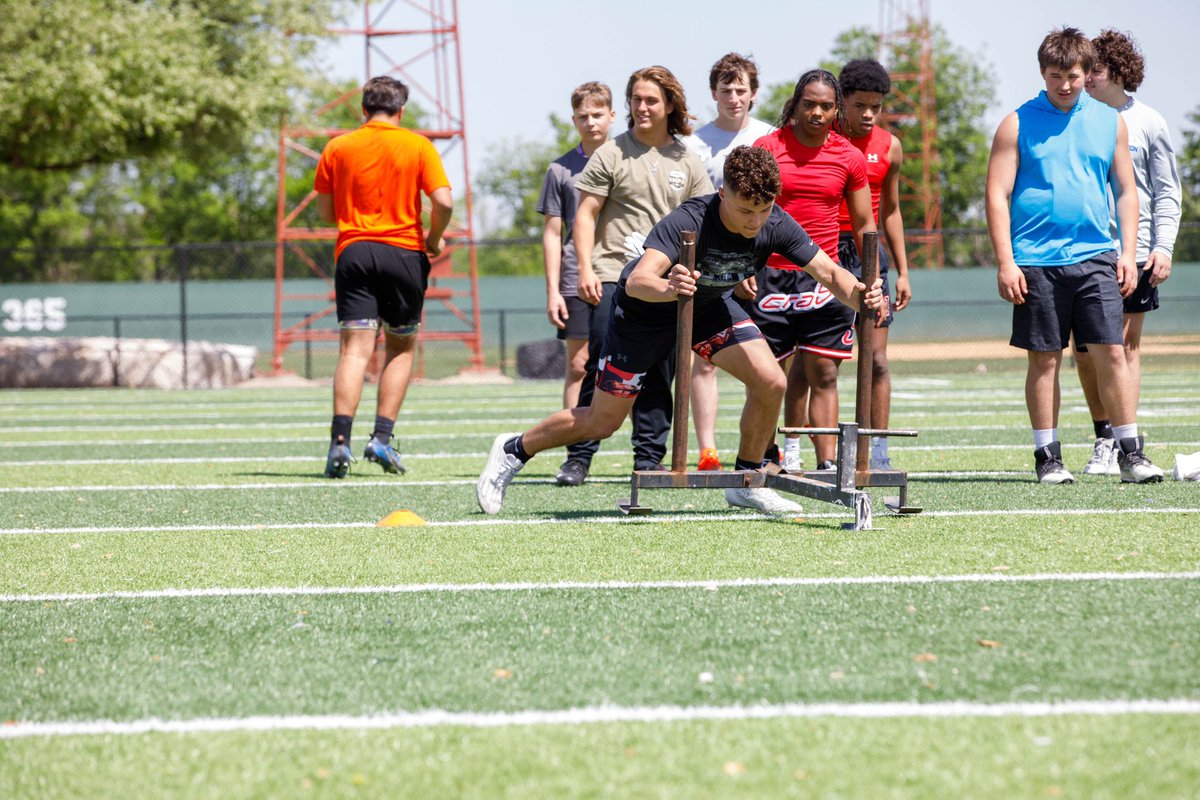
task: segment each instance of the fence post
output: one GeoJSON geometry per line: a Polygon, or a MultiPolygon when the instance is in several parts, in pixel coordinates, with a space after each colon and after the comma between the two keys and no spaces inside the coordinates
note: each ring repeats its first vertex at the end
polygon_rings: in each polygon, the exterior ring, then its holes
{"type": "Polygon", "coordinates": [[[305,376],[307,380],[312,380],[312,344],[310,336],[311,332],[311,321],[305,324],[305,336],[304,340],[305,354],[305,376]]]}
{"type": "Polygon", "coordinates": [[[180,299],[180,335],[182,351],[182,373],[181,384],[184,389],[188,389],[188,342],[187,319],[187,266],[185,252],[181,246],[176,245],[174,251],[179,279],[180,299]]]}
{"type": "Polygon", "coordinates": [[[499,369],[502,375],[507,375],[506,366],[507,362],[506,333],[506,310],[500,308],[499,313],[499,369]]]}

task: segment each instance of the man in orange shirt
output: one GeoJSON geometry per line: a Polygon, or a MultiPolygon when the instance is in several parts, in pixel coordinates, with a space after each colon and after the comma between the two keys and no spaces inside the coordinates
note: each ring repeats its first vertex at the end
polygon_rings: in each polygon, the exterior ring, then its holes
{"type": "Polygon", "coordinates": [[[428,139],[399,127],[408,94],[406,85],[390,76],[371,78],[363,87],[362,108],[367,122],[357,130],[330,140],[319,160],[314,185],[320,218],[337,223],[335,289],[340,335],[339,359],[335,373],[331,441],[325,472],[326,477],[342,478],[349,472],[351,427],[361,396],[365,373],[382,323],[387,353],[379,378],[375,427],[363,457],[380,464],[386,473],[402,474],[405,470],[391,442],[394,424],[408,386],[430,268],[429,256],[437,256],[443,248],[442,237],[452,215],[452,191],[437,151],[428,139]],[[429,231],[421,229],[421,192],[431,200],[429,231]]]}

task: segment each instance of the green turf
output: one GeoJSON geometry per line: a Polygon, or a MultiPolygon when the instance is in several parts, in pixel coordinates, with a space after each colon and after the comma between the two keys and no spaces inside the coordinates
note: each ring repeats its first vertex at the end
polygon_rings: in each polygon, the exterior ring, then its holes
{"type": "MultiPolygon", "coordinates": [[[[1081,476],[1075,486],[1041,487],[1034,482],[1020,373],[910,372],[897,368],[892,423],[922,435],[892,442],[893,463],[912,472],[911,499],[927,511],[911,518],[886,515],[877,492],[874,530],[843,531],[851,513],[807,499],[800,520],[771,520],[727,507],[720,492],[645,491],[656,516],[622,519],[614,504],[628,494],[628,429],[606,442],[585,487],[562,490],[552,480],[561,452],[536,458],[518,478],[498,519],[478,512],[472,486],[494,434],[525,427],[558,405],[556,385],[414,386],[396,430],[409,475],[395,478],[362,461],[344,482],[320,478],[328,423],[329,387],[179,392],[113,390],[0,392],[0,595],[255,587],[384,587],[396,585],[714,580],[934,575],[1035,576],[1026,582],[541,590],[29,601],[0,601],[0,718],[45,721],[307,714],[367,714],[418,709],[517,711],[595,706],[969,701],[982,702],[1200,698],[1200,581],[1179,574],[1200,571],[1200,496],[1194,483],[1122,486],[1116,478],[1081,476]],[[380,528],[374,522],[400,508],[414,510],[428,526],[380,528]],[[1095,573],[1085,582],[1035,579],[1051,573],[1095,573]],[[1110,573],[1175,573],[1175,578],[1106,579],[1110,573]]],[[[1123,715],[1022,719],[783,719],[338,731],[296,731],[0,738],[0,797],[123,796],[640,796],[1191,797],[1200,783],[1200,717],[1123,715]]],[[[1193,370],[1150,368],[1144,374],[1140,417],[1151,457],[1169,471],[1175,453],[1200,451],[1200,380],[1193,370]]],[[[1093,439],[1078,389],[1064,380],[1063,442],[1068,466],[1079,472],[1093,439]]],[[[735,447],[740,390],[723,381],[718,441],[723,457],[735,447]]],[[[854,380],[847,370],[842,417],[850,415],[854,380]]]]}

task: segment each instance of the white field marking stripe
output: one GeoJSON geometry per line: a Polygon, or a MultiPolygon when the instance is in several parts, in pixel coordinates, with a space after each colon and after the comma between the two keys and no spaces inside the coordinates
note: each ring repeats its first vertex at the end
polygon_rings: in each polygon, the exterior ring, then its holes
{"type": "MultiPolygon", "coordinates": [[[[200,532],[250,532],[280,530],[326,529],[330,530],[376,528],[377,523],[353,522],[300,521],[287,523],[265,523],[238,525],[175,525],[47,528],[0,528],[0,536],[200,532]]],[[[589,525],[741,521],[757,520],[774,521],[833,519],[844,518],[850,513],[848,509],[843,512],[802,513],[794,517],[779,517],[747,511],[730,513],[696,512],[688,515],[668,514],[649,516],[603,516],[586,520],[589,525]]],[[[924,511],[920,516],[943,518],[1015,515],[1024,516],[1161,515],[1200,514],[1200,508],[1124,509],[1003,509],[960,511],[924,511]]],[[[576,518],[517,519],[490,517],[479,519],[427,521],[423,527],[471,528],[475,527],[568,525],[579,526],[580,520],[576,518]]]]}
{"type": "Polygon", "coordinates": [[[613,591],[655,589],[695,589],[799,587],[957,584],[962,583],[1069,583],[1125,581],[1191,581],[1200,579],[1200,572],[1166,573],[1162,572],[1036,573],[1025,575],[989,573],[936,576],[864,576],[793,578],[787,577],[673,581],[528,582],[457,584],[400,584],[389,586],[329,587],[222,587],[88,593],[57,593],[18,595],[0,595],[0,603],[32,603],[85,601],[119,599],[183,599],[207,597],[283,596],[339,596],[396,594],[561,591],[613,591]]]}
{"type": "MultiPolygon", "coordinates": [[[[151,532],[249,532],[269,530],[373,528],[377,524],[366,522],[347,523],[319,521],[284,523],[265,523],[238,525],[180,525],[48,528],[0,528],[0,535],[73,534],[113,534],[151,532]]],[[[729,513],[701,512],[647,516],[604,516],[587,519],[589,525],[728,521],[741,520],[787,521],[844,518],[850,511],[802,513],[792,517],[779,517],[747,511],[729,513]]],[[[1151,515],[1200,514],[1200,507],[1192,508],[1066,509],[1006,509],[947,511],[924,510],[920,516],[942,518],[995,516],[999,515],[1036,516],[1151,515]]],[[[519,519],[488,517],[475,519],[428,521],[424,527],[487,527],[513,525],[525,527],[548,525],[580,525],[578,518],[519,519]]],[[[892,514],[881,514],[889,519],[892,514]]],[[[610,482],[618,482],[611,479],[601,479],[610,482]]]]}
{"type": "Polygon", "coordinates": [[[1007,703],[976,703],[961,701],[934,703],[891,702],[871,703],[797,703],[745,706],[670,706],[640,707],[603,706],[553,710],[502,712],[467,712],[436,709],[357,716],[345,715],[258,716],[238,718],[199,718],[176,720],[153,718],[129,721],[96,720],[63,722],[6,722],[0,726],[0,739],[70,736],[215,733],[236,732],[335,730],[367,730],[446,727],[492,728],[518,726],[787,719],[808,718],[888,719],[975,718],[1156,715],[1200,715],[1200,700],[1178,699],[1107,700],[1007,703]]]}
{"type": "MultiPolygon", "coordinates": [[[[126,425],[84,425],[20,426],[0,427],[0,433],[54,433],[61,436],[83,432],[99,432],[110,433],[115,430],[148,431],[211,430],[276,430],[289,427],[298,427],[293,416],[290,423],[271,423],[265,422],[253,423],[241,422],[183,423],[172,425],[147,425],[134,423],[126,425]]],[[[401,432],[408,425],[432,427],[442,424],[451,424],[459,428],[468,425],[486,426],[486,430],[494,432],[509,427],[528,427],[541,421],[542,417],[530,418],[506,418],[494,417],[485,419],[456,419],[402,420],[403,424],[397,423],[401,432]]],[[[316,422],[306,423],[302,427],[318,427],[316,422]]],[[[329,415],[321,417],[321,422],[328,424],[329,415]]],[[[403,433],[398,437],[403,440],[403,433]]]]}
{"type": "MultiPolygon", "coordinates": [[[[202,439],[180,440],[176,438],[140,439],[121,439],[101,440],[89,437],[85,448],[140,446],[202,447],[253,444],[291,444],[328,443],[329,439],[327,433],[313,436],[272,437],[234,437],[218,439],[202,439]]],[[[926,436],[942,432],[1000,432],[1011,433],[1013,425],[926,425],[921,427],[919,432],[926,436]]],[[[425,440],[464,439],[461,431],[442,433],[418,433],[402,432],[395,441],[403,442],[425,440]]],[[[62,441],[36,441],[32,442],[6,442],[4,447],[17,448],[62,448],[62,441]]],[[[1172,415],[1173,421],[1154,424],[1155,430],[1196,427],[1194,422],[1178,421],[1178,415],[1172,415]]],[[[171,432],[176,429],[171,426],[144,426],[138,430],[171,432]]],[[[490,430],[474,434],[490,442],[494,434],[490,430]]],[[[717,432],[734,435],[737,431],[732,427],[720,427],[717,432]]],[[[1064,443],[1065,447],[1092,447],[1091,443],[1064,443]]],[[[904,440],[897,440],[895,446],[904,447],[904,440]]]]}
{"type": "MultiPolygon", "coordinates": [[[[149,464],[244,463],[259,463],[264,461],[288,463],[319,463],[320,457],[315,455],[281,456],[266,454],[248,456],[152,457],[93,459],[52,459],[9,461],[0,465],[0,469],[42,466],[131,465],[149,464]]],[[[892,453],[943,451],[949,447],[955,450],[1028,450],[1027,444],[1009,444],[970,445],[934,445],[918,446],[899,444],[893,447],[892,453]]],[[[489,455],[486,451],[453,453],[445,452],[430,453],[414,452],[402,452],[402,460],[409,461],[461,459],[483,460],[489,455]]],[[[1200,440],[1152,442],[1152,447],[1200,447],[1200,440]]],[[[600,458],[621,458],[629,456],[626,451],[601,451],[595,455],[600,458]]],[[[964,473],[923,473],[919,474],[941,476],[950,474],[969,475],[1008,474],[983,471],[964,473]]],[[[1093,444],[1074,443],[1062,445],[1062,449],[1093,449],[1093,444]]],[[[698,455],[698,451],[689,451],[689,455],[698,455]]],[[[464,438],[448,436],[444,438],[464,438]]]]}
{"type": "MultiPolygon", "coordinates": [[[[389,479],[361,480],[331,480],[322,478],[304,482],[223,484],[98,485],[35,487],[0,487],[0,494],[24,494],[82,492],[214,491],[295,489],[300,488],[330,488],[337,490],[386,486],[394,488],[433,486],[473,486],[478,482],[474,479],[415,481],[397,477],[389,479]]],[[[588,483],[629,484],[630,478],[588,477],[588,483]]],[[[517,480],[513,485],[547,485],[556,484],[553,478],[517,480]]]]}

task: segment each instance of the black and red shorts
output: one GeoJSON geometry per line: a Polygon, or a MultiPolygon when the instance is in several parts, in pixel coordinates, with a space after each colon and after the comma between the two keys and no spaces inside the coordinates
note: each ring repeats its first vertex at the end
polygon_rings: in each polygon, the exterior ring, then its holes
{"type": "MultiPolygon", "coordinates": [[[[598,361],[596,388],[618,398],[634,398],[639,393],[644,375],[658,362],[670,356],[676,341],[677,303],[648,303],[630,297],[619,287],[598,361]]],[[[732,296],[732,289],[719,294],[697,294],[693,304],[692,350],[709,361],[724,348],[763,338],[742,302],[732,296]]]]}
{"type": "Polygon", "coordinates": [[[829,358],[843,360],[851,357],[855,340],[856,312],[839,301],[832,292],[800,270],[766,269],[758,275],[759,290],[751,309],[751,317],[768,342],[777,359],[781,360],[798,351],[829,358]]]}

